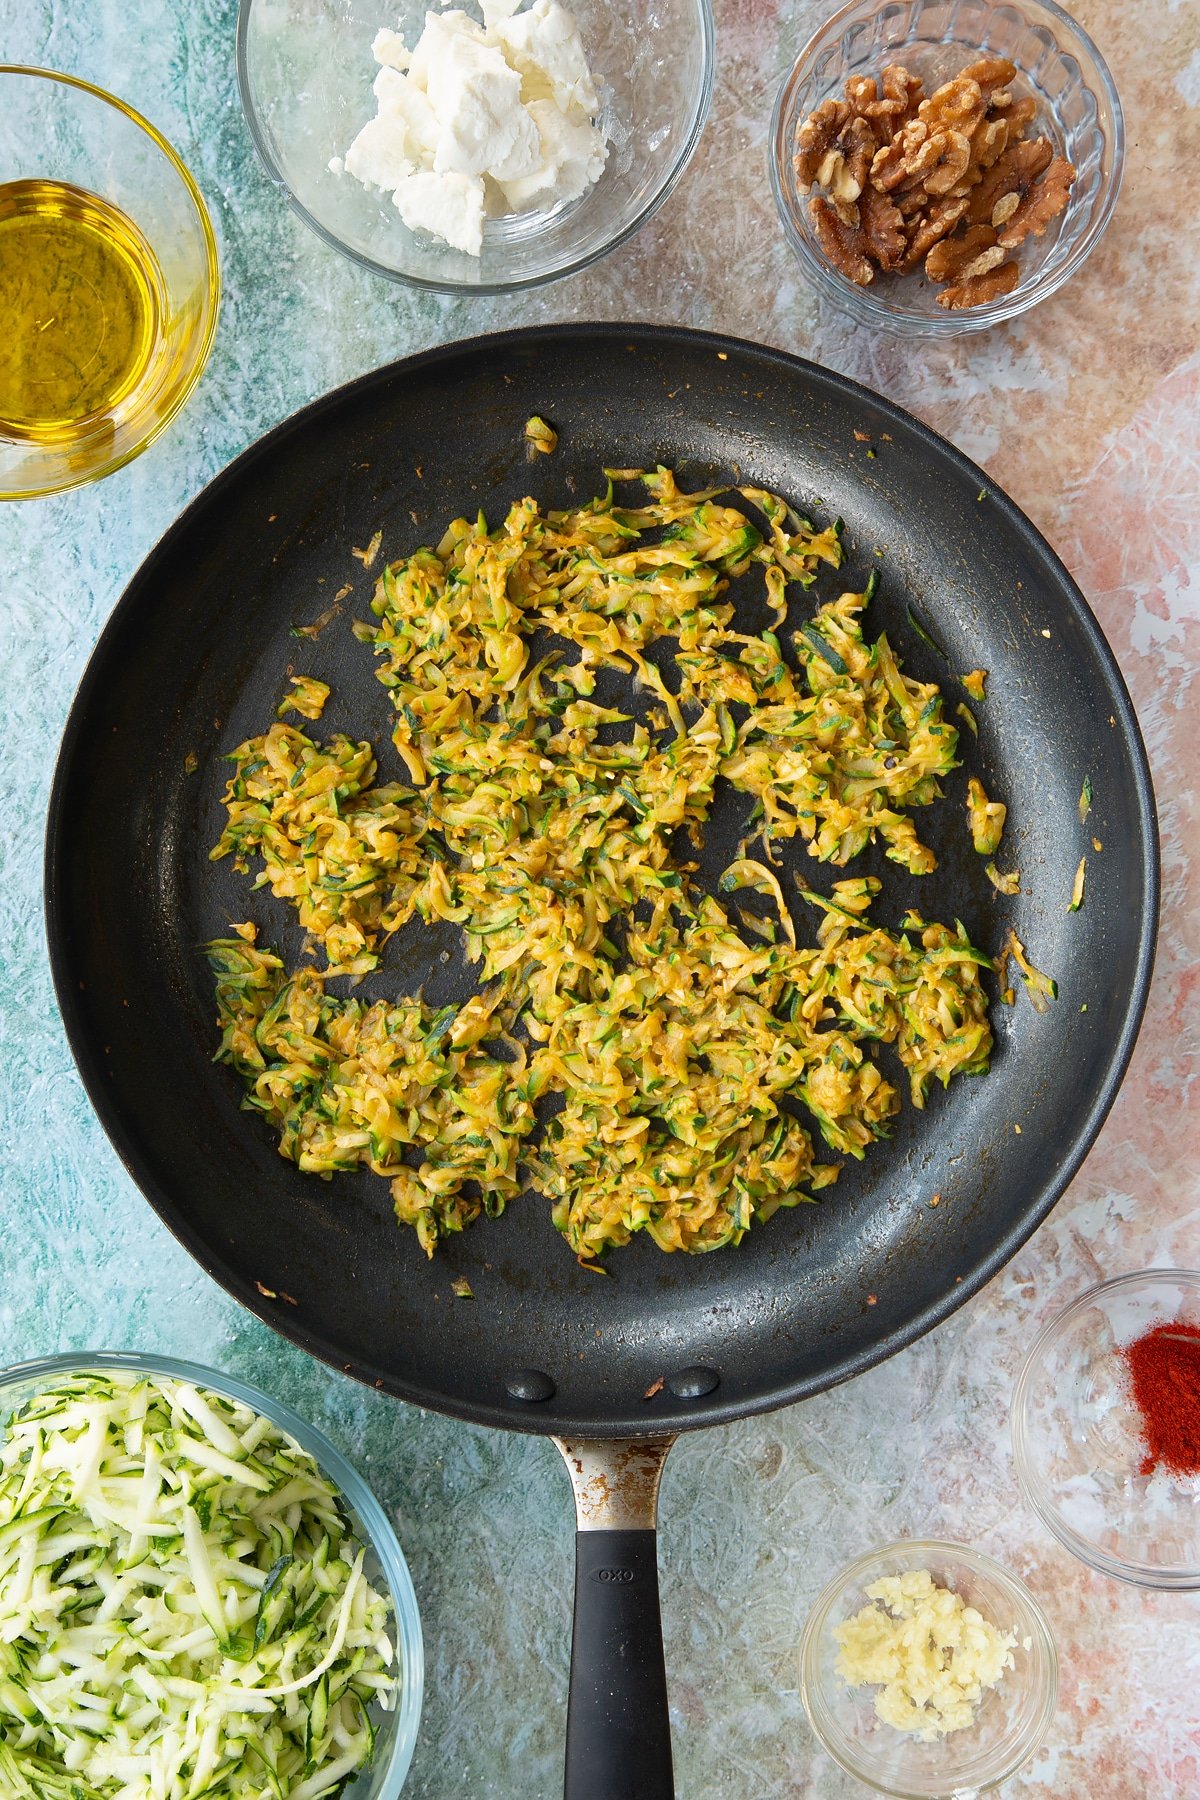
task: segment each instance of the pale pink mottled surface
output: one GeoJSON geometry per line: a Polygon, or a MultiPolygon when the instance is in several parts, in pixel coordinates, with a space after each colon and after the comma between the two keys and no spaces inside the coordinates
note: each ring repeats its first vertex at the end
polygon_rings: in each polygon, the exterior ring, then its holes
{"type": "Polygon", "coordinates": [[[569,1616],[569,1498],[553,1448],[420,1416],[321,1369],[242,1315],[164,1234],[117,1164],[80,1092],[50,994],[38,907],[41,807],[71,688],[125,580],[188,498],[241,447],[312,395],[376,364],[436,342],[511,324],[598,317],[673,320],[762,339],[853,374],[911,409],[984,464],[1051,538],[1090,599],[1126,673],[1146,734],[1161,809],[1165,886],[1160,954],[1146,1024],[1127,1082],[1092,1155],[1053,1215],[1000,1278],[940,1330],[858,1381],[795,1409],[682,1441],[666,1469],[661,1563],[680,1800],[848,1800],[863,1792],[816,1751],[796,1694],[795,1643],[814,1596],[833,1570],[865,1548],[904,1534],[976,1541],[1028,1579],[1051,1612],[1062,1661],[1062,1700],[1045,1751],[1007,1790],[1022,1800],[1200,1800],[1200,1597],[1148,1595],[1085,1573],[1022,1509],[1007,1447],[1013,1375],[1035,1327],[1094,1278],[1153,1264],[1200,1264],[1200,1163],[1197,670],[1200,646],[1200,226],[1183,172],[1200,165],[1200,9],[1194,0],[1078,0],[1075,9],[1112,65],[1130,127],[1125,191],[1105,242],[1065,293],[1007,329],[930,348],[867,334],[815,299],[783,243],[766,180],[766,131],[777,82],[827,7],[805,0],[718,0],[719,62],[714,111],[696,159],[673,198],[637,239],[585,274],[533,295],[473,304],[395,290],[348,267],[287,213],[254,164],[232,82],[233,0],[19,0],[0,11],[0,55],[64,67],[114,87],[168,131],[196,172],[215,210],[227,296],[215,360],[186,413],[149,456],[95,490],[0,515],[0,675],[7,732],[0,782],[7,925],[0,969],[0,1079],[5,1085],[0,1331],[9,1357],[98,1343],[166,1349],[241,1372],[321,1419],[364,1468],[399,1519],[425,1618],[430,1688],[409,1793],[430,1800],[547,1800],[559,1789],[569,1616]]]}
{"type": "MultiPolygon", "coordinates": [[[[1200,300],[1198,228],[1180,221],[1164,157],[1200,150],[1200,35],[1197,8],[1097,3],[1074,8],[1108,55],[1126,107],[1131,142],[1123,198],[1109,235],[1069,293],[1005,331],[932,351],[893,340],[856,341],[836,318],[770,286],[756,270],[747,280],[772,316],[761,333],[819,356],[900,400],[984,463],[1049,536],[1088,595],[1120,662],[1139,713],[1154,772],[1161,824],[1165,899],[1155,980],[1139,1046],[1121,1094],[1092,1155],[1049,1221],[950,1333],[910,1359],[907,1392],[894,1369],[877,1380],[914,1425],[921,1452],[919,1473],[897,1466],[906,1504],[887,1494],[891,1523],[970,1538],[997,1553],[1029,1581],[1049,1609],[1063,1662],[1060,1708],[1047,1748],[1010,1788],[1031,1800],[1190,1799],[1200,1793],[1200,1603],[1193,1597],[1147,1595],[1086,1572],[1027,1517],[1012,1481],[1006,1445],[1010,1384],[1032,1330],[1092,1280],[1142,1266],[1200,1264],[1200,1086],[1196,1061],[1200,1028],[1200,706],[1200,300]]],[[[752,86],[759,8],[731,6],[734,46],[728,63],[752,86]]],[[[802,1735],[789,1768],[798,1792],[844,1795],[861,1790],[832,1773],[815,1781],[802,1735]]],[[[881,1392],[857,1423],[882,1427],[862,1456],[862,1475],[888,1485],[880,1453],[889,1398],[881,1392]]],[[[737,143],[747,87],[733,83],[718,130],[737,143]]],[[[823,1524],[799,1482],[789,1496],[806,1531],[823,1524]]],[[[835,1395],[818,1411],[832,1439],[837,1430],[835,1395]]],[[[760,1457],[762,1430],[745,1427],[742,1441],[760,1457]]],[[[719,1480],[718,1452],[709,1453],[704,1473],[719,1480]]]]}

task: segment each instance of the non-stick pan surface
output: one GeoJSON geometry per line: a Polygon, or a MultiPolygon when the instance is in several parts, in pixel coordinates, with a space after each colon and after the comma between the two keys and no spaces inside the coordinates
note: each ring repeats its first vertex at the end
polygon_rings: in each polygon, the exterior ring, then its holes
{"type": "MultiPolygon", "coordinates": [[[[921,1334],[979,1288],[1033,1231],[1079,1166],[1113,1098],[1134,1042],[1149,979],[1158,897],[1153,793],[1136,724],[1113,658],[1075,585],[1034,528],[980,471],[923,426],[844,378],[775,352],[712,336],[639,326],[521,331],[429,353],[368,376],[310,406],[241,457],[184,513],[135,577],[98,644],[68,722],[48,820],[47,915],[58,996],[86,1086],[115,1145],[156,1210],[209,1272],[245,1305],[312,1352],[403,1398],[485,1423],[596,1436],[662,1432],[778,1405],[843,1380],[921,1334]],[[844,871],[791,855],[813,886],[874,868],[885,877],[875,916],[894,925],[911,900],[929,917],[963,918],[976,942],[997,949],[1009,923],[1059,986],[1059,1002],[1039,1017],[1024,994],[992,1011],[997,1043],[991,1074],[938,1091],[815,1204],[780,1214],[736,1249],[689,1259],[640,1242],[611,1256],[607,1275],[578,1268],[533,1194],[448,1244],[431,1263],[391,1218],[386,1183],[366,1174],[314,1180],[281,1159],[265,1126],[240,1109],[237,1078],[212,1062],[215,1008],[201,944],[249,915],[294,958],[300,942],[286,909],[207,856],[221,826],[222,755],[272,720],[290,668],[330,680],[334,691],[320,728],[371,736],[391,776],[387,699],[350,621],[365,616],[374,578],[351,553],[382,528],[385,558],[438,539],[447,520],[482,507],[492,519],[526,491],[565,506],[596,491],[602,466],[662,463],[694,485],[734,476],[781,491],[817,519],[845,518],[848,563],[792,611],[882,572],[871,615],[917,674],[944,682],[952,715],[962,671],[989,671],[977,742],[963,729],[964,767],[918,824],[941,858],[936,874],[918,881],[873,854],[844,871]],[[962,802],[969,771],[1011,809],[999,864],[1021,869],[1021,895],[999,897],[969,843],[962,802]],[[558,452],[529,462],[522,427],[536,411],[559,429],[558,452]],[[1067,912],[1075,868],[1088,855],[1085,907],[1067,912]],[[945,662],[913,628],[911,606],[946,653],[945,662]],[[315,641],[292,632],[336,608],[315,641]],[[1085,776],[1095,797],[1085,825],[1077,808],[1085,776]]],[[[469,991],[457,933],[412,927],[366,991],[421,985],[437,1003],[469,991]]],[[[725,804],[710,832],[709,873],[731,857],[745,812],[725,804]]],[[[816,918],[795,901],[799,930],[811,937],[816,918]]]]}

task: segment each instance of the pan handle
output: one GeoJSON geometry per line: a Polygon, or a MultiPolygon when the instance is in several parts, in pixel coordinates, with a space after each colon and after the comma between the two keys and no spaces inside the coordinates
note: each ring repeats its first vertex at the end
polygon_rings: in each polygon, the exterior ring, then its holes
{"type": "Polygon", "coordinates": [[[565,1800],[673,1800],[674,1785],[659,1596],[656,1545],[657,1496],[663,1465],[675,1437],[635,1440],[555,1440],[565,1460],[574,1490],[578,1526],[573,1637],[566,1739],[565,1800]]]}

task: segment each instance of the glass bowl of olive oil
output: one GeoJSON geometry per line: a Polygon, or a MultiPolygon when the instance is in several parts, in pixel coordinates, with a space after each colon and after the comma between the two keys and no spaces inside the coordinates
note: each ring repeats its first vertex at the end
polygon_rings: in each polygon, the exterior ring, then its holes
{"type": "Polygon", "coordinates": [[[34,498],[110,474],[144,449],[176,416],[198,379],[211,349],[219,307],[220,279],[216,242],[205,204],[189,172],[163,137],[132,108],[80,79],[51,71],[0,64],[0,465],[0,499],[34,498]]]}

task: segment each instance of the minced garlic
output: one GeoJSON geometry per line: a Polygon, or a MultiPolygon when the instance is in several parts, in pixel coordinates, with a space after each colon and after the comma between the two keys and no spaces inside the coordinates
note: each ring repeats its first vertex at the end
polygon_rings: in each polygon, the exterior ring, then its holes
{"type": "Polygon", "coordinates": [[[882,1721],[927,1743],[971,1725],[983,1693],[996,1686],[1013,1662],[1014,1634],[1001,1632],[956,1593],[935,1583],[928,1569],[882,1578],[865,1590],[874,1603],[833,1629],[839,1648],[836,1669],[847,1685],[878,1685],[874,1708],[882,1721]]]}

